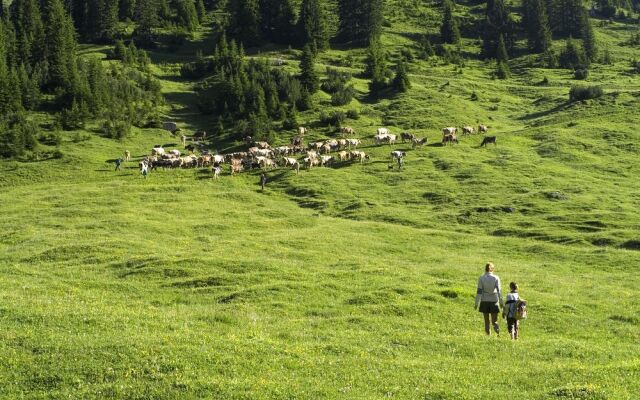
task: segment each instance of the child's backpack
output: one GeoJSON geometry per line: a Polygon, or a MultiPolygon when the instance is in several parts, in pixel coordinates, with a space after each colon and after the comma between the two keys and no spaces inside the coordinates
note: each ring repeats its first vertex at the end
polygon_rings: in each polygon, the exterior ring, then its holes
{"type": "Polygon", "coordinates": [[[515,309],[514,318],[517,320],[526,319],[527,317],[527,304],[526,300],[522,299],[520,299],[516,301],[515,305],[515,309]]]}

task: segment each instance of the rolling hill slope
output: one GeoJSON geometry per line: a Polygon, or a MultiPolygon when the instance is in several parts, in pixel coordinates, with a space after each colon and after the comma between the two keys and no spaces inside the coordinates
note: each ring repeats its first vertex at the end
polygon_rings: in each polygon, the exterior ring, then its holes
{"type": "MultiPolygon", "coordinates": [[[[412,89],[406,94],[374,102],[367,96],[367,81],[355,76],[356,100],[344,107],[333,108],[325,92],[315,95],[315,108],[299,115],[300,122],[311,128],[310,140],[335,136],[333,129],[318,123],[320,110],[358,110],[360,117],[346,122],[355,129],[372,161],[295,172],[284,168],[268,172],[267,190],[259,192],[257,170],[213,180],[209,169],[158,170],[143,180],[134,161],[114,173],[112,161],[128,148],[137,161],[156,143],[180,148],[179,139],[156,129],[135,129],[136,134],[120,142],[99,136],[91,124],[84,132],[63,132],[62,158],[36,162],[0,161],[0,398],[86,398],[353,399],[477,399],[514,397],[521,399],[633,399],[640,390],[640,304],[638,300],[640,245],[639,133],[640,77],[630,72],[629,61],[639,55],[639,49],[621,45],[638,26],[620,21],[596,27],[601,46],[610,49],[613,65],[594,64],[587,83],[602,85],[606,94],[599,99],[570,103],[568,93],[574,81],[570,70],[533,68],[531,55],[511,60],[512,79],[491,80],[494,64],[479,60],[476,39],[464,38],[465,66],[415,58],[410,70],[412,89]],[[472,308],[477,278],[488,260],[494,261],[505,288],[512,279],[520,283],[522,296],[530,301],[530,318],[522,324],[522,340],[513,343],[505,336],[485,338],[481,316],[472,308]],[[498,145],[480,149],[481,135],[462,137],[459,146],[439,146],[442,126],[487,124],[498,145]],[[428,146],[413,150],[409,144],[376,147],[371,138],[379,125],[428,137],[428,146]],[[391,149],[407,149],[405,169],[389,169],[391,149]]],[[[163,113],[187,131],[212,128],[215,118],[197,113],[193,82],[179,77],[180,64],[193,58],[198,50],[211,51],[212,33],[208,26],[175,54],[152,50],[153,72],[162,82],[166,103],[163,113]]],[[[436,32],[439,15],[431,4],[398,0],[389,5],[383,41],[392,54],[407,46],[417,50],[416,36],[436,32]]],[[[365,50],[338,48],[320,55],[318,72],[329,66],[358,73],[365,50]]],[[[299,51],[269,46],[247,50],[251,57],[282,57],[289,71],[297,71],[299,51]]],[[[230,131],[207,144],[220,153],[242,148],[230,131]]],[[[481,11],[479,5],[463,4],[455,11],[464,16],[481,11]]],[[[85,46],[81,51],[103,57],[105,47],[85,46]]],[[[293,132],[279,132],[278,143],[287,143],[293,132]]]]}

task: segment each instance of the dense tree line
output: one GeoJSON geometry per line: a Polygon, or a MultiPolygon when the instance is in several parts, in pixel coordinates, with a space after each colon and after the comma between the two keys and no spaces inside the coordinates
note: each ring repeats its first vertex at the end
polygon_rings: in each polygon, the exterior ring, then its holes
{"type": "MultiPolygon", "coordinates": [[[[325,0],[301,0],[299,10],[295,9],[294,0],[236,0],[227,2],[226,12],[229,16],[229,23],[226,32],[233,38],[247,46],[257,45],[265,41],[293,45],[303,47],[308,44],[314,53],[327,49],[330,40],[327,20],[325,0]]],[[[377,38],[381,34],[383,21],[383,0],[338,0],[339,26],[335,41],[360,45],[368,45],[372,38],[377,38]]]]}
{"type": "Polygon", "coordinates": [[[239,138],[249,135],[255,138],[270,140],[272,133],[272,121],[281,120],[285,126],[293,128],[296,110],[305,110],[311,108],[311,92],[318,89],[318,78],[313,69],[314,56],[310,46],[306,46],[301,67],[302,72],[299,78],[269,64],[268,60],[247,60],[242,46],[236,44],[235,40],[227,42],[226,37],[222,36],[214,52],[214,56],[199,61],[199,65],[183,68],[183,74],[192,74],[194,70],[203,75],[210,75],[196,87],[200,112],[219,115],[221,121],[235,124],[236,132],[239,138]]]}
{"type": "MultiPolygon", "coordinates": [[[[113,64],[106,68],[101,61],[95,58],[82,58],[77,56],[77,37],[72,14],[61,0],[14,0],[9,9],[5,9],[0,24],[0,129],[0,148],[0,154],[5,157],[20,156],[35,149],[36,143],[32,139],[36,130],[24,112],[38,109],[40,105],[60,110],[58,121],[62,128],[74,129],[82,127],[85,121],[91,118],[104,118],[111,121],[124,121],[126,126],[145,124],[152,116],[156,105],[162,101],[159,85],[147,71],[148,57],[131,43],[127,48],[122,42],[114,51],[126,66],[113,64]]],[[[125,136],[129,130],[121,128],[117,136],[125,136]]]]}

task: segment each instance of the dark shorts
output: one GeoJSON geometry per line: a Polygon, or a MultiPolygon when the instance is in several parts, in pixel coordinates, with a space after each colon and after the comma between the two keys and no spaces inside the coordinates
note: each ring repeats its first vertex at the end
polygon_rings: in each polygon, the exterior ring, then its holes
{"type": "Polygon", "coordinates": [[[499,304],[497,303],[481,301],[479,308],[479,312],[484,313],[499,313],[500,309],[499,308],[499,304]]]}
{"type": "Polygon", "coordinates": [[[519,328],[519,321],[514,318],[507,318],[507,320],[508,332],[510,333],[515,330],[517,332],[519,328]]]}

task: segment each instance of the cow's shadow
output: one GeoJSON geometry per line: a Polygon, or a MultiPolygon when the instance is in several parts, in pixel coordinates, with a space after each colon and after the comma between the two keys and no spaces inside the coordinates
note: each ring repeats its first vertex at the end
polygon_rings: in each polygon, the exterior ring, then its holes
{"type": "Polygon", "coordinates": [[[175,143],[166,143],[168,144],[164,144],[162,145],[163,149],[165,147],[175,147],[179,145],[175,143]]]}

